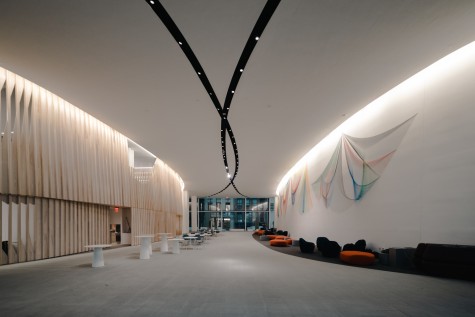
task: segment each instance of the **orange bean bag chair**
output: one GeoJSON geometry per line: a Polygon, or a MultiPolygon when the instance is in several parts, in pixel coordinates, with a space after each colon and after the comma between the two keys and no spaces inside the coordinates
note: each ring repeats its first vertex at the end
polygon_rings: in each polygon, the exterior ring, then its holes
{"type": "Polygon", "coordinates": [[[271,240],[270,243],[271,246],[286,247],[288,246],[288,244],[287,240],[275,239],[273,240],[271,240]]]}
{"type": "Polygon", "coordinates": [[[267,235],[267,238],[268,236],[270,240],[279,239],[283,240],[287,238],[289,238],[289,237],[281,235],[267,235]]]}
{"type": "Polygon", "coordinates": [[[264,234],[265,232],[265,230],[256,230],[255,233],[260,236],[264,234]]]}
{"type": "Polygon", "coordinates": [[[346,263],[355,265],[359,265],[361,266],[374,264],[375,260],[375,258],[374,254],[366,252],[356,251],[343,251],[341,252],[340,253],[340,260],[346,263]]]}

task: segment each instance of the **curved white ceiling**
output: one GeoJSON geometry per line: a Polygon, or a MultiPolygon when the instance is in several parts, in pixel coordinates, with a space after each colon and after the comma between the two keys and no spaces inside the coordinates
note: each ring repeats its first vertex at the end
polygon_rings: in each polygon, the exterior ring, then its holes
{"type": "MultiPolygon", "coordinates": [[[[282,176],[315,144],[353,113],[402,81],[456,49],[475,40],[475,1],[349,0],[343,1],[285,0],[280,4],[253,52],[238,86],[229,117],[239,148],[240,168],[236,183],[241,192],[254,196],[272,196],[282,176]]],[[[220,121],[210,100],[188,61],[164,26],[145,2],[125,0],[79,1],[46,0],[42,1],[2,0],[0,4],[0,65],[42,86],[88,112],[148,149],[181,175],[190,194],[203,195],[214,193],[226,185],[220,146],[220,121]]],[[[246,0],[234,1],[212,0],[163,0],[162,3],[185,36],[206,72],[219,98],[223,99],[234,69],[247,39],[266,1],[246,0]]],[[[234,196],[235,192],[230,189],[222,195],[234,196]]]]}

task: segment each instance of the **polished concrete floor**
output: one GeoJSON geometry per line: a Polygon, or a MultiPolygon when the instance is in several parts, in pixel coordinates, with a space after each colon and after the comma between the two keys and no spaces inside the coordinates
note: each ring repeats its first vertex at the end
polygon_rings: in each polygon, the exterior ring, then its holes
{"type": "Polygon", "coordinates": [[[475,316],[475,282],[365,269],[310,260],[280,253],[263,246],[252,238],[250,232],[227,232],[209,241],[199,250],[184,250],[179,254],[163,254],[156,252],[159,244],[154,244],[154,252],[150,260],[139,260],[139,246],[105,250],[104,255],[106,267],[101,268],[91,268],[92,252],[78,255],[0,267],[0,316],[175,316],[401,316],[475,316]]]}

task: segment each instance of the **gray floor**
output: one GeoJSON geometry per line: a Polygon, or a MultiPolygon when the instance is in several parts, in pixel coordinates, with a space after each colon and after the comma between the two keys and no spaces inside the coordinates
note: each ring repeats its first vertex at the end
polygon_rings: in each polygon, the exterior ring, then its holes
{"type": "Polygon", "coordinates": [[[332,264],[286,255],[266,248],[253,239],[250,232],[227,232],[216,238],[212,238],[201,250],[183,250],[181,254],[161,254],[155,251],[150,260],[139,260],[139,246],[104,251],[106,266],[102,268],[91,268],[91,253],[0,267],[0,316],[174,316],[414,316],[475,316],[475,282],[464,281],[365,269],[332,264]]]}

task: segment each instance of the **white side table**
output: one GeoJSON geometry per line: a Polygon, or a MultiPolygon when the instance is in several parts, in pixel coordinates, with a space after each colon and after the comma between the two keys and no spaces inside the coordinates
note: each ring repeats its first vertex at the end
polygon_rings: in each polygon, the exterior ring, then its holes
{"type": "Polygon", "coordinates": [[[184,240],[186,240],[190,241],[192,246],[194,247],[195,245],[195,241],[196,243],[197,237],[195,236],[186,236],[188,237],[183,237],[184,240]]]}
{"type": "Polygon", "coordinates": [[[161,253],[165,253],[168,252],[168,235],[171,233],[158,233],[158,234],[160,238],[160,251],[161,253]]]}
{"type": "Polygon", "coordinates": [[[152,252],[151,238],[155,236],[153,235],[140,235],[135,237],[142,239],[141,240],[140,259],[150,259],[152,252]]]}
{"type": "Polygon", "coordinates": [[[174,254],[179,254],[180,252],[179,243],[180,241],[184,241],[184,239],[178,238],[174,238],[172,239],[168,239],[168,240],[170,243],[171,252],[174,254]]]}
{"type": "Polygon", "coordinates": [[[101,245],[87,245],[83,247],[90,249],[92,248],[93,250],[93,256],[92,267],[102,267],[104,266],[103,249],[103,248],[110,247],[112,246],[109,244],[103,244],[101,245]]]}

